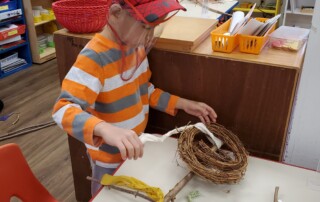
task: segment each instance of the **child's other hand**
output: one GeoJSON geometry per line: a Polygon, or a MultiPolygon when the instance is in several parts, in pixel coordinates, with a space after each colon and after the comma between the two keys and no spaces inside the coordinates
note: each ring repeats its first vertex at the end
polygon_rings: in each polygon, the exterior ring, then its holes
{"type": "Polygon", "coordinates": [[[102,123],[97,124],[94,129],[94,135],[97,136],[102,137],[105,143],[109,144],[109,145],[117,147],[120,151],[122,159],[125,160],[126,158],[130,159],[134,158],[135,160],[140,157],[140,159],[143,155],[143,144],[136,133],[132,130],[125,129],[114,126],[105,122],[100,122],[102,123]]]}
{"type": "Polygon", "coordinates": [[[206,123],[214,122],[215,123],[217,118],[217,114],[216,113],[211,107],[204,103],[185,99],[180,97],[177,103],[177,107],[178,109],[182,109],[187,113],[194,116],[198,117],[201,121],[201,122],[206,123]]]}

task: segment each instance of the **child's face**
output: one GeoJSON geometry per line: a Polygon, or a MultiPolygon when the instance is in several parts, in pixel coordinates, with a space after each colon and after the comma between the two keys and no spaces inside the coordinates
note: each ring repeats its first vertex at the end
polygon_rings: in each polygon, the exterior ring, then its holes
{"type": "Polygon", "coordinates": [[[149,44],[152,40],[153,42],[155,27],[150,26],[143,23],[130,16],[127,12],[127,11],[123,10],[120,15],[117,19],[118,28],[118,32],[119,36],[123,42],[127,45],[131,47],[136,47],[144,45],[144,46],[151,45],[149,44]]]}

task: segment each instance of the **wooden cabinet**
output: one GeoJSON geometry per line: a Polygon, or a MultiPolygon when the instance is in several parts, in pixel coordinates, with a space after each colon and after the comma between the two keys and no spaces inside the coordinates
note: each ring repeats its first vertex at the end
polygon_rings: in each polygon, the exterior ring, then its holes
{"type": "MultiPolygon", "coordinates": [[[[207,38],[200,46],[190,53],[154,48],[149,55],[149,61],[152,74],[152,82],[158,87],[186,98],[205,102],[212,106],[218,114],[218,122],[237,134],[251,155],[277,160],[281,159],[286,140],[286,135],[298,78],[304,55],[304,48],[297,53],[287,52],[265,48],[260,55],[244,54],[236,50],[229,54],[212,52],[210,38],[207,38]]],[[[64,29],[55,33],[55,39],[59,72],[61,81],[73,64],[79,52],[93,35],[82,35],[70,34],[64,29]]],[[[75,185],[76,198],[80,201],[87,200],[90,195],[90,183],[85,178],[90,172],[84,145],[73,138],[69,138],[69,142],[75,185]]],[[[160,112],[151,110],[147,131],[164,133],[178,126],[186,125],[189,121],[196,122],[200,121],[180,111],[175,118],[160,112]]]]}
{"type": "Polygon", "coordinates": [[[24,6],[26,12],[26,16],[29,33],[29,37],[31,46],[32,58],[34,63],[36,63],[40,64],[45,62],[56,57],[56,52],[54,47],[52,47],[40,48],[38,44],[38,39],[39,35],[41,35],[45,33],[49,34],[53,34],[53,32],[58,26],[56,22],[55,18],[47,20],[42,20],[39,22],[35,22],[34,20],[33,11],[33,7],[37,6],[41,6],[44,8],[50,9],[52,6],[53,0],[23,0],[24,6]],[[50,26],[50,28],[47,27],[50,26]]]}

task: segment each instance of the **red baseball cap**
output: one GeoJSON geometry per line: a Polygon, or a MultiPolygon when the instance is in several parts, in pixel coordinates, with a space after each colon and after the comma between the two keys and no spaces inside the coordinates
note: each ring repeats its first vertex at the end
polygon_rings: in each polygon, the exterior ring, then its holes
{"type": "Polygon", "coordinates": [[[147,24],[152,24],[156,21],[169,13],[173,11],[177,11],[182,10],[186,11],[186,9],[182,6],[180,4],[177,0],[119,0],[119,2],[124,8],[128,10],[133,17],[140,21],[142,21],[146,23],[147,24]]]}

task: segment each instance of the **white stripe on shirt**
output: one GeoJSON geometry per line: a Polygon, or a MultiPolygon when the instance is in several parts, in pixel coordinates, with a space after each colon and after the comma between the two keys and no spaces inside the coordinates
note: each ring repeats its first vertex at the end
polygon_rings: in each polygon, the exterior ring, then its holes
{"type": "MultiPolygon", "coordinates": [[[[148,62],[147,57],[141,64],[136,71],[131,79],[127,81],[123,81],[120,77],[122,76],[119,74],[114,76],[110,78],[105,79],[103,88],[101,92],[108,92],[125,85],[126,84],[131,82],[141,75],[143,73],[147,71],[148,67],[148,62]]],[[[133,67],[123,73],[125,75],[130,75],[133,73],[131,72],[135,70],[135,68],[133,67]]]]}
{"type": "Polygon", "coordinates": [[[133,117],[124,121],[120,122],[112,123],[114,125],[121,128],[132,129],[134,128],[143,122],[145,118],[145,116],[149,111],[149,105],[144,105],[143,108],[140,113],[133,117]]]}
{"type": "Polygon", "coordinates": [[[84,71],[74,66],[73,66],[68,73],[65,78],[85,86],[87,87],[97,94],[99,94],[102,87],[101,83],[99,79],[84,71]]]}
{"type": "Polygon", "coordinates": [[[52,117],[59,127],[63,129],[62,124],[62,120],[64,116],[65,111],[70,108],[73,107],[75,107],[81,109],[81,107],[79,105],[75,104],[68,104],[64,106],[54,113],[52,117]]]}

